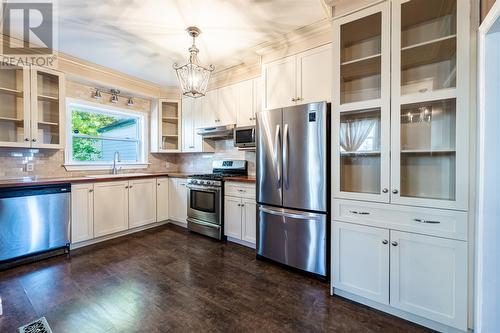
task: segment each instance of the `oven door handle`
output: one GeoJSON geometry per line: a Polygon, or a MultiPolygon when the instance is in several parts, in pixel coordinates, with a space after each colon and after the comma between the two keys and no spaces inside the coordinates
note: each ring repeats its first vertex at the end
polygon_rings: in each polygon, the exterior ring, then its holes
{"type": "Polygon", "coordinates": [[[221,188],[208,186],[201,186],[191,185],[187,185],[187,188],[190,189],[202,191],[207,192],[214,192],[212,193],[220,192],[221,190],[221,188]]]}

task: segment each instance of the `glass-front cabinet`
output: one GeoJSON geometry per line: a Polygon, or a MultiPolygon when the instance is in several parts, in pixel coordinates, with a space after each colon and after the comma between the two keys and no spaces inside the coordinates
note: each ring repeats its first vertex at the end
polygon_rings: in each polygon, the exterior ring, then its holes
{"type": "Polygon", "coordinates": [[[391,201],[395,203],[441,208],[467,210],[468,148],[468,131],[469,107],[468,92],[469,70],[469,27],[467,18],[469,6],[468,1],[458,0],[398,0],[393,2],[392,63],[391,150],[391,201]]]}
{"type": "Polygon", "coordinates": [[[334,39],[341,43],[334,43],[334,65],[333,138],[333,160],[334,170],[339,170],[334,175],[333,183],[334,195],[339,198],[367,200],[383,202],[389,202],[390,103],[390,3],[387,2],[364,10],[350,16],[336,20],[334,24],[334,39]]]}
{"type": "Polygon", "coordinates": [[[173,152],[181,150],[181,104],[179,100],[171,100],[163,99],[159,101],[160,115],[160,146],[160,150],[166,152],[172,151],[173,152]]]}
{"type": "Polygon", "coordinates": [[[448,209],[467,210],[469,119],[469,4],[467,0],[394,0],[373,6],[353,14],[334,20],[334,47],[334,89],[332,139],[333,191],[336,198],[359,200],[448,209]]]}
{"type": "Polygon", "coordinates": [[[11,67],[3,66],[0,70],[0,146],[5,147],[61,148],[63,141],[62,137],[64,128],[63,121],[64,79],[62,74],[52,70],[33,67],[11,67]]]}

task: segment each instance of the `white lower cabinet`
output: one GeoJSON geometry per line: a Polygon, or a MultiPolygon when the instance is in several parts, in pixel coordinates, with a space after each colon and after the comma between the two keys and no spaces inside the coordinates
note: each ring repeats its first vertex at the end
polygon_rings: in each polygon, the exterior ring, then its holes
{"type": "Polygon", "coordinates": [[[129,193],[128,189],[129,181],[119,181],[117,182],[107,182],[94,184],[94,236],[98,237],[107,235],[121,231],[127,230],[129,226],[128,224],[129,212],[129,203],[128,199],[129,193]]]}
{"type": "Polygon", "coordinates": [[[256,244],[256,210],[255,189],[255,185],[241,184],[234,182],[229,182],[225,184],[225,193],[227,194],[224,198],[224,234],[234,240],[240,240],[250,244],[256,244]]]}
{"type": "Polygon", "coordinates": [[[393,307],[451,326],[466,330],[467,326],[467,242],[465,242],[396,231],[391,231],[390,303],[393,307]]]}
{"type": "Polygon", "coordinates": [[[242,207],[243,211],[242,212],[242,240],[256,245],[256,216],[257,212],[255,200],[249,199],[242,199],[242,207]]]}
{"type": "Polygon", "coordinates": [[[157,187],[156,194],[157,192],[156,200],[157,220],[158,222],[168,220],[169,218],[169,178],[158,178],[156,182],[157,183],[157,187]]]}
{"type": "Polygon", "coordinates": [[[462,241],[349,223],[334,221],[332,231],[332,279],[334,288],[386,305],[405,312],[465,331],[467,330],[467,242],[462,241]]]}
{"type": "Polygon", "coordinates": [[[180,178],[171,178],[169,186],[169,218],[172,220],[183,223],[186,223],[187,217],[187,194],[186,179],[180,178]]]}
{"type": "Polygon", "coordinates": [[[129,227],[131,228],[145,225],[156,222],[156,207],[157,201],[156,190],[156,179],[138,179],[129,181],[129,227]]]}
{"type": "Polygon", "coordinates": [[[99,182],[94,184],[78,184],[72,185],[71,202],[71,243],[77,243],[154,223],[164,221],[169,218],[169,178],[165,177],[156,179],[152,178],[135,179],[128,181],[99,182]]]}
{"type": "Polygon", "coordinates": [[[378,228],[362,226],[354,224],[335,222],[333,226],[333,254],[332,271],[333,287],[385,304],[389,304],[389,230],[378,228]]]}
{"type": "Polygon", "coordinates": [[[94,189],[94,184],[78,184],[76,185],[72,185],[71,190],[71,242],[75,243],[88,240],[94,238],[94,197],[93,193],[94,189]]]}
{"type": "Polygon", "coordinates": [[[225,214],[224,219],[224,235],[231,237],[238,239],[242,239],[242,221],[241,198],[233,197],[229,196],[225,196],[224,203],[224,210],[225,214]]]}

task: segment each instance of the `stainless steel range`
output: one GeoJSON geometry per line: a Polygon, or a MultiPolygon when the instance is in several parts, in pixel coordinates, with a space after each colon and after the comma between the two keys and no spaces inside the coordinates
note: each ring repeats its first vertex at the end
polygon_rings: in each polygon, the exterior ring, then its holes
{"type": "Polygon", "coordinates": [[[224,178],[234,176],[247,175],[247,162],[244,160],[219,160],[213,162],[213,173],[209,174],[193,175],[189,177],[187,182],[188,192],[188,199],[187,216],[188,228],[192,231],[221,240],[224,238],[224,206],[223,202],[224,194],[224,178]]]}

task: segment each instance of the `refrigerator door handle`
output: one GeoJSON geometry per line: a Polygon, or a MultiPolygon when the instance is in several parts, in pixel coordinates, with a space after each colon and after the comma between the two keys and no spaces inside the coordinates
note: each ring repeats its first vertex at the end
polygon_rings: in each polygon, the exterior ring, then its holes
{"type": "Polygon", "coordinates": [[[274,154],[274,164],[276,168],[277,182],[277,189],[281,188],[281,177],[280,162],[278,154],[279,154],[279,150],[280,146],[279,144],[281,140],[280,137],[280,124],[276,125],[275,139],[274,154]]]}
{"type": "Polygon", "coordinates": [[[288,173],[289,161],[289,143],[288,134],[289,128],[288,124],[284,124],[283,145],[283,173],[284,187],[288,189],[289,178],[288,173]]]}
{"type": "Polygon", "coordinates": [[[289,210],[284,209],[276,210],[271,209],[260,206],[259,210],[265,213],[278,216],[282,216],[291,218],[307,220],[316,219],[323,217],[323,215],[321,214],[305,212],[296,212],[289,210]]]}

